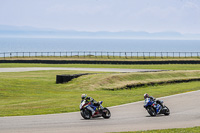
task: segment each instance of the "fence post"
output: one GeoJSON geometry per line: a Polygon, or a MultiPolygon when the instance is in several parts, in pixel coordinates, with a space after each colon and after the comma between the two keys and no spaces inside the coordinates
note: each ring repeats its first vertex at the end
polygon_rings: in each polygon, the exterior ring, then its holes
{"type": "Polygon", "coordinates": [[[143,59],[145,59],[145,56],[143,51],[143,59]]]}

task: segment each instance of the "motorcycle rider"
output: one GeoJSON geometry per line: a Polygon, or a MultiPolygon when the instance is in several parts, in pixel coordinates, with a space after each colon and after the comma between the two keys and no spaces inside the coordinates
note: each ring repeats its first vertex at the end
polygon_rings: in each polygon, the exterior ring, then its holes
{"type": "Polygon", "coordinates": [[[101,105],[91,97],[88,97],[87,94],[83,94],[81,95],[82,101],[81,102],[84,100],[86,100],[86,103],[89,103],[89,106],[87,106],[87,109],[91,111],[92,112],[92,116],[94,116],[95,112],[95,111],[92,107],[96,108],[96,106],[100,106],[101,109],[103,109],[103,106],[101,105]]]}
{"type": "Polygon", "coordinates": [[[163,108],[163,102],[159,100],[156,100],[154,97],[150,96],[148,95],[150,94],[145,93],[144,95],[144,99],[149,98],[151,98],[149,99],[153,101],[157,104],[158,102],[163,108]]]}

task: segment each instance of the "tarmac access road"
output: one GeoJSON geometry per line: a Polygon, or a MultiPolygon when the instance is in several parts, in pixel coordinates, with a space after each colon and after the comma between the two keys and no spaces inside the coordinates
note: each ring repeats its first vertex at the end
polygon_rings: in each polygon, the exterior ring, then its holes
{"type": "Polygon", "coordinates": [[[147,69],[125,69],[109,68],[74,68],[58,67],[18,67],[16,68],[0,68],[0,72],[17,72],[32,71],[50,70],[67,70],[82,71],[87,71],[102,72],[154,72],[163,71],[165,70],[161,70],[147,69]]]}
{"type": "MultiPolygon", "coordinates": [[[[114,132],[127,131],[146,130],[157,129],[180,128],[184,128],[189,127],[200,126],[200,93],[200,89],[199,91],[191,92],[169,96],[168,97],[158,98],[159,99],[164,100],[164,102],[169,108],[171,112],[170,116],[159,115],[155,117],[150,117],[146,110],[143,107],[143,101],[112,107],[109,108],[112,114],[111,119],[95,118],[89,120],[85,120],[81,117],[80,112],[69,113],[55,114],[44,115],[24,116],[4,117],[0,117],[0,133],[95,133],[114,132]]],[[[77,104],[77,109],[79,106],[77,104]]]]}

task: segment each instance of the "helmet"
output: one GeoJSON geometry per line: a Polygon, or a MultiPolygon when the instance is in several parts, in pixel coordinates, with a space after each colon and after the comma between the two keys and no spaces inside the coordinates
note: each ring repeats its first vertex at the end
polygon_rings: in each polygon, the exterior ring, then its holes
{"type": "Polygon", "coordinates": [[[144,99],[148,98],[149,96],[146,92],[144,95],[144,99]]]}
{"type": "Polygon", "coordinates": [[[81,97],[83,99],[85,99],[87,96],[87,94],[82,94],[81,97]]]}

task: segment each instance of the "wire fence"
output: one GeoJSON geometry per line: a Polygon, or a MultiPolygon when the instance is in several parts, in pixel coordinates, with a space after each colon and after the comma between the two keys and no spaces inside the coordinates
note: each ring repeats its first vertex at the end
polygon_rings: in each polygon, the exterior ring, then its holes
{"type": "Polygon", "coordinates": [[[135,58],[144,58],[142,59],[150,58],[154,59],[155,58],[200,58],[200,52],[107,52],[99,51],[101,52],[93,51],[69,51],[65,52],[4,52],[0,53],[0,58],[35,58],[54,57],[62,57],[69,58],[67,57],[76,58],[122,58],[126,59],[135,58]]]}

